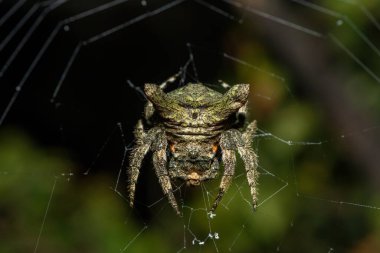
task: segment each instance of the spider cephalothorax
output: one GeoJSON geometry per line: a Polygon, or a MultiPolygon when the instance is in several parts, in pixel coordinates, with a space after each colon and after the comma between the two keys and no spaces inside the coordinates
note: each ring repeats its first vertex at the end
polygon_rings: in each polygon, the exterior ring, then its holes
{"type": "Polygon", "coordinates": [[[223,195],[230,185],[235,171],[235,150],[239,153],[244,162],[253,201],[253,207],[256,208],[257,197],[256,182],[258,174],[256,170],[257,166],[257,157],[251,146],[251,142],[256,129],[255,121],[251,122],[244,131],[238,130],[244,123],[249,90],[249,84],[239,84],[232,87],[224,95],[198,83],[191,83],[168,93],[164,92],[167,82],[159,86],[152,84],[146,84],[144,89],[148,102],[145,108],[144,120],[139,120],[135,129],[136,144],[132,152],[128,171],[129,177],[129,185],[128,185],[130,205],[133,206],[136,185],[142,161],[149,149],[153,152],[153,165],[160,184],[172,207],[180,214],[173,192],[171,179],[180,179],[185,181],[187,185],[198,185],[203,181],[215,178],[220,168],[219,161],[223,163],[224,167],[219,192],[213,205],[211,211],[215,210],[223,195]],[[143,122],[148,123],[148,128],[144,129],[143,122]]]}

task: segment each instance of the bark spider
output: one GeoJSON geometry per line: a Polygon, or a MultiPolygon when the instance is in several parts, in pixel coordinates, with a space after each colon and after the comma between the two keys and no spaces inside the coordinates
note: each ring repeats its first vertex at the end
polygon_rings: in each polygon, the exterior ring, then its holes
{"type": "Polygon", "coordinates": [[[215,91],[199,83],[191,83],[167,93],[163,92],[169,82],[174,82],[179,73],[158,86],[154,84],[145,84],[144,91],[148,100],[144,112],[144,118],[139,120],[134,131],[136,144],[130,156],[130,162],[128,170],[129,179],[128,184],[130,206],[133,208],[136,184],[143,158],[149,150],[153,152],[153,165],[160,184],[171,205],[179,216],[181,215],[173,192],[171,179],[181,179],[191,186],[197,186],[203,181],[215,178],[218,173],[220,160],[224,166],[224,171],[221,180],[218,194],[210,211],[214,212],[223,196],[228,189],[234,176],[236,159],[235,152],[236,150],[244,162],[254,210],[257,204],[257,156],[250,145],[256,130],[256,121],[251,122],[244,131],[239,130],[244,126],[249,90],[249,84],[242,84],[234,85],[224,94],[215,91]],[[144,130],[143,122],[149,126],[144,130]]]}

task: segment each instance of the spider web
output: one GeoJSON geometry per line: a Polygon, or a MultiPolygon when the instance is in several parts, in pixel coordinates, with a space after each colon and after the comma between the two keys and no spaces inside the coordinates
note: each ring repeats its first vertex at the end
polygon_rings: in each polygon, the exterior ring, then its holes
{"type": "Polygon", "coordinates": [[[35,1],[20,0],[16,1],[0,1],[0,171],[2,195],[1,208],[1,252],[130,252],[154,250],[165,252],[247,252],[251,251],[306,252],[375,252],[379,250],[379,157],[379,64],[379,5],[375,3],[344,0],[314,2],[299,0],[260,2],[227,0],[215,2],[198,0],[154,1],[110,0],[86,1],[63,0],[35,1]],[[175,192],[184,216],[177,217],[163,195],[152,170],[149,155],[145,160],[137,188],[136,207],[133,211],[126,200],[126,176],[127,158],[132,145],[134,125],[142,114],[145,98],[141,89],[146,82],[162,82],[179,70],[183,75],[170,89],[191,82],[202,82],[219,91],[225,90],[225,84],[250,83],[252,87],[249,120],[257,119],[260,130],[252,142],[259,157],[259,203],[257,212],[252,212],[249,191],[240,159],[233,183],[214,215],[208,211],[218,191],[219,180],[214,180],[194,189],[175,184],[175,192]]]}

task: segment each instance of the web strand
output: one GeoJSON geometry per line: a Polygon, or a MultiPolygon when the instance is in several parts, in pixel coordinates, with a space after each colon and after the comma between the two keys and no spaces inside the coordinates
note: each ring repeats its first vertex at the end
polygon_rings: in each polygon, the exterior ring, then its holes
{"type": "MultiPolygon", "coordinates": [[[[210,213],[209,209],[217,194],[218,187],[213,187],[211,182],[201,183],[201,197],[199,203],[190,198],[180,196],[184,217],[169,218],[165,221],[165,216],[174,215],[165,195],[160,195],[150,202],[143,199],[138,203],[151,212],[150,217],[152,223],[142,223],[130,238],[121,243],[120,252],[127,252],[133,249],[132,245],[151,237],[147,234],[156,229],[156,223],[161,223],[168,231],[173,227],[166,227],[168,220],[179,220],[179,224],[174,222],[169,224],[181,231],[179,244],[183,244],[177,252],[184,252],[188,249],[196,248],[200,251],[207,251],[206,247],[210,247],[219,252],[239,250],[239,244],[245,235],[252,233],[252,220],[268,217],[259,212],[242,217],[234,217],[238,222],[231,229],[230,237],[226,237],[219,224],[226,216],[235,214],[236,208],[233,203],[239,201],[239,214],[247,214],[251,207],[251,202],[247,194],[246,172],[236,175],[229,191],[221,203],[217,214],[210,213]],[[225,240],[229,240],[227,248],[223,248],[225,240]],[[199,220],[206,222],[200,229],[199,220]]],[[[312,202],[320,206],[327,204],[344,208],[356,208],[362,211],[379,212],[380,207],[372,200],[355,199],[348,193],[339,200],[333,193],[322,194],[316,193],[309,194],[300,188],[304,179],[300,175],[297,160],[309,150],[317,147],[321,160],[327,159],[329,145],[333,145],[358,135],[368,137],[379,130],[380,126],[374,125],[346,133],[337,134],[336,137],[306,138],[299,141],[280,134],[274,130],[268,131],[261,128],[253,141],[257,146],[257,153],[261,152],[263,144],[291,153],[286,157],[290,168],[283,164],[280,168],[273,166],[270,158],[260,160],[260,189],[263,193],[258,205],[259,209],[272,208],[272,204],[283,209],[282,196],[289,195],[299,203],[312,202]],[[294,150],[302,150],[299,154],[294,150]]],[[[235,0],[227,0],[221,1],[232,9],[224,9],[218,5],[201,0],[190,1],[177,0],[164,3],[157,8],[132,17],[128,17],[122,22],[85,38],[78,37],[64,65],[60,70],[57,83],[52,86],[50,102],[56,103],[59,97],[63,102],[69,100],[58,96],[65,88],[65,81],[80,57],[83,48],[91,44],[99,51],[98,42],[157,15],[164,15],[170,10],[185,3],[195,5],[201,9],[229,21],[235,25],[244,25],[239,13],[244,17],[251,15],[279,25],[283,29],[288,28],[324,43],[329,43],[337,47],[342,59],[346,58],[357,65],[358,69],[379,83],[380,79],[370,62],[363,60],[351,50],[344,40],[333,32],[324,33],[317,28],[312,28],[302,22],[293,22],[273,12],[265,11],[235,0]],[[239,10],[238,14],[230,10],[239,10]]],[[[294,100],[300,100],[297,90],[288,84],[294,80],[261,67],[261,63],[244,56],[218,50],[216,54],[212,46],[199,47],[198,42],[183,42],[182,49],[189,57],[180,62],[175,70],[162,69],[169,76],[179,70],[178,88],[190,81],[205,83],[200,55],[208,57],[219,57],[217,61],[227,61],[258,75],[262,74],[272,80],[280,81],[287,91],[285,93],[294,100]]],[[[5,120],[20,94],[43,60],[57,40],[59,34],[69,31],[73,23],[107,10],[116,12],[126,0],[116,0],[92,7],[84,11],[58,21],[36,52],[26,71],[20,74],[20,82],[16,85],[0,118],[0,127],[4,124],[5,120]]],[[[0,52],[5,49],[16,36],[25,28],[25,33],[17,44],[1,69],[0,78],[4,76],[21,55],[23,50],[47,17],[70,0],[56,0],[35,3],[23,16],[0,44],[0,52]],[[35,20],[30,19],[42,10],[35,20]]],[[[125,206],[128,202],[123,176],[126,169],[127,158],[132,143],[127,139],[129,131],[123,131],[127,124],[121,123],[118,119],[112,132],[101,144],[84,175],[89,175],[92,169],[109,146],[116,130],[120,132],[118,137],[121,141],[122,153],[109,188],[125,206]]],[[[327,16],[336,19],[338,29],[344,22],[365,49],[369,50],[376,58],[380,56],[380,51],[375,41],[349,16],[342,12],[314,3],[302,0],[290,0],[304,10],[312,10],[322,17],[327,16]]],[[[34,247],[34,253],[39,251],[43,233],[46,229],[48,217],[52,209],[58,178],[54,176],[54,182],[49,197],[34,247]]],[[[380,26],[377,18],[369,11],[365,5],[356,1],[341,1],[345,4],[356,6],[380,33],[380,26]]],[[[146,99],[141,83],[132,79],[123,79],[121,86],[126,86],[130,92],[146,99]]],[[[19,0],[12,5],[0,19],[0,28],[21,8],[25,5],[26,0],[19,0]]],[[[253,95],[275,104],[277,99],[264,92],[253,95]]],[[[66,173],[60,175],[68,180],[79,174],[69,169],[66,173]]],[[[182,182],[174,190],[178,195],[185,186],[182,182]]],[[[125,110],[143,111],[132,105],[125,110]]],[[[282,246],[287,240],[282,240],[276,251],[281,251],[282,246]]],[[[325,251],[333,252],[336,248],[328,246],[325,251]]],[[[10,172],[6,171],[0,175],[5,178],[10,172]]],[[[141,1],[143,7],[151,3],[146,1],[141,1]]],[[[340,186],[329,185],[332,191],[340,186]]],[[[142,185],[143,190],[151,185],[142,185]]],[[[139,214],[139,220],[143,220],[143,216],[139,214]]],[[[105,119],[100,118],[98,125],[105,119]]],[[[292,218],[290,227],[294,226],[292,218]]],[[[316,178],[314,183],[320,183],[316,178]]],[[[281,213],[284,217],[289,214],[281,213]]],[[[92,138],[99,139],[98,135],[92,138]]]]}
{"type": "Polygon", "coordinates": [[[50,210],[50,206],[52,201],[55,189],[57,182],[57,178],[55,178],[50,194],[47,204],[44,214],[40,229],[35,245],[34,250],[33,252],[35,253],[37,252],[40,241],[43,231],[45,227],[45,225],[49,210],[50,210]]]}

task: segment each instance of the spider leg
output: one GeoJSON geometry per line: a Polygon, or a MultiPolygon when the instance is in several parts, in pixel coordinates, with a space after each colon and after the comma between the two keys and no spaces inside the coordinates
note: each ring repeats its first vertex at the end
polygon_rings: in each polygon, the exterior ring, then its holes
{"type": "Polygon", "coordinates": [[[246,128],[242,135],[242,138],[245,143],[245,146],[248,148],[252,147],[251,146],[252,141],[255,134],[257,130],[257,125],[256,120],[255,120],[250,123],[249,124],[246,128]]]}
{"type": "Polygon", "coordinates": [[[150,120],[154,114],[155,110],[153,105],[152,102],[148,101],[145,106],[144,109],[144,117],[146,121],[149,125],[152,125],[152,122],[150,120]]]}
{"type": "Polygon", "coordinates": [[[160,184],[164,193],[167,197],[171,205],[179,216],[181,216],[176,200],[174,196],[172,187],[169,175],[167,168],[167,153],[166,155],[167,147],[167,141],[165,135],[161,132],[157,137],[152,146],[153,154],[153,162],[154,168],[160,184]]]}
{"type": "Polygon", "coordinates": [[[232,181],[233,176],[235,171],[236,158],[234,150],[227,149],[223,149],[223,146],[222,148],[222,159],[224,166],[224,171],[219,188],[219,191],[211,209],[211,212],[214,212],[219,204],[224,194],[228,189],[232,181]]]}
{"type": "Polygon", "coordinates": [[[220,145],[222,153],[222,161],[224,165],[224,171],[219,188],[219,191],[217,196],[211,209],[211,212],[214,212],[218,205],[224,194],[228,189],[232,181],[235,170],[236,162],[236,158],[235,151],[238,145],[244,145],[240,137],[240,132],[236,130],[229,130],[221,134],[220,145]]]}
{"type": "Polygon", "coordinates": [[[222,80],[218,80],[219,85],[223,88],[226,89],[230,89],[231,87],[231,85],[227,83],[222,80]]]}
{"type": "Polygon", "coordinates": [[[141,118],[137,123],[135,127],[134,133],[135,139],[137,143],[142,143],[143,140],[146,135],[146,132],[145,134],[143,124],[141,118]]]}
{"type": "Polygon", "coordinates": [[[258,175],[257,168],[258,167],[257,160],[257,156],[251,147],[251,141],[254,134],[256,130],[256,122],[254,121],[248,125],[246,131],[242,133],[235,129],[224,132],[221,137],[220,144],[222,152],[222,160],[224,164],[224,171],[222,179],[220,185],[218,194],[216,198],[212,207],[211,211],[214,212],[224,194],[228,189],[231,183],[235,170],[236,159],[235,154],[236,149],[244,162],[247,175],[248,182],[253,202],[253,208],[256,209],[257,205],[257,179],[258,175]]]}
{"type": "Polygon", "coordinates": [[[181,70],[172,76],[170,77],[165,81],[158,86],[163,90],[165,90],[167,88],[168,84],[174,83],[182,73],[183,72],[182,68],[181,70]]]}
{"type": "Polygon", "coordinates": [[[247,175],[247,178],[250,189],[251,194],[253,203],[253,209],[255,210],[257,206],[257,198],[258,193],[257,190],[257,183],[258,173],[257,169],[258,165],[258,158],[256,154],[253,150],[251,146],[252,139],[256,131],[256,121],[252,121],[247,127],[244,133],[242,134],[242,138],[244,142],[244,146],[239,146],[238,149],[239,154],[244,162],[247,175]]]}
{"type": "Polygon", "coordinates": [[[134,132],[136,139],[136,144],[131,153],[130,158],[130,162],[128,170],[128,176],[129,180],[128,181],[129,203],[132,208],[134,204],[135,190],[139,174],[141,165],[144,158],[157,134],[158,129],[154,128],[148,131],[148,133],[144,132],[143,125],[140,119],[137,124],[134,132]]]}

